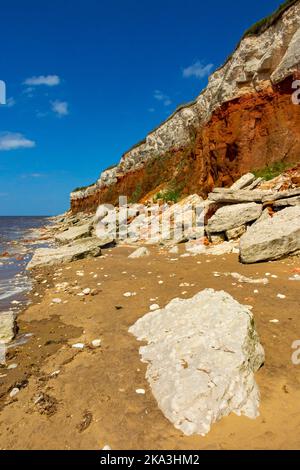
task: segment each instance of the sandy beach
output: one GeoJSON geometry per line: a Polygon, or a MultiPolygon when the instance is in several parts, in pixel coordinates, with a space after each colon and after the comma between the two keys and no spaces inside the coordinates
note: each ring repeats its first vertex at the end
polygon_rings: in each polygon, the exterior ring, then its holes
{"type": "Polygon", "coordinates": [[[135,248],[118,247],[104,250],[102,257],[79,261],[58,267],[40,269],[33,273],[33,289],[30,295],[33,302],[18,318],[19,334],[33,334],[26,345],[9,349],[6,366],[0,367],[0,435],[1,449],[102,449],[106,444],[115,449],[299,449],[300,412],[299,407],[300,366],[292,364],[292,343],[300,337],[299,296],[299,282],[288,280],[300,265],[299,257],[254,265],[240,265],[237,255],[176,257],[156,247],[151,249],[151,257],[133,260],[127,257],[135,248]],[[231,415],[212,426],[211,432],[205,437],[196,436],[188,437],[176,430],[159,409],[145,377],[146,365],[140,361],[139,350],[140,345],[127,329],[147,312],[154,301],[162,307],[175,297],[189,298],[206,288],[226,291],[241,303],[253,306],[256,327],[266,354],[266,363],[255,376],[261,392],[260,416],[255,420],[231,415]],[[268,277],[269,285],[256,285],[240,283],[223,273],[235,272],[254,278],[268,277]],[[11,399],[10,392],[17,386],[21,391],[11,399]],[[78,296],[84,289],[91,289],[92,295],[78,296]],[[76,343],[83,343],[85,347],[81,350],[71,348],[76,343]],[[101,339],[101,347],[91,346],[94,339],[101,339]],[[142,395],[136,393],[136,389],[144,389],[146,393],[142,395]],[[123,297],[126,292],[137,293],[130,297],[123,297]],[[60,299],[62,303],[53,303],[53,299],[60,299]],[[214,271],[221,274],[215,278],[214,271]]]}

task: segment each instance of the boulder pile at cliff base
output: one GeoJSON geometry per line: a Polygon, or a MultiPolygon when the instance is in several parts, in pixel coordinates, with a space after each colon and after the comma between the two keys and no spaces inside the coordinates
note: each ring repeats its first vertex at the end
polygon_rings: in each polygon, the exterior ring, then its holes
{"type": "MultiPolygon", "coordinates": [[[[289,189],[280,190],[277,177],[271,182],[266,182],[250,173],[241,178],[230,188],[215,188],[206,201],[196,194],[183,198],[179,203],[171,205],[165,204],[160,206],[160,212],[156,215],[148,214],[146,206],[136,204],[129,207],[128,230],[128,238],[118,242],[142,245],[159,245],[171,248],[180,243],[186,243],[186,248],[189,253],[198,254],[214,254],[239,253],[241,262],[249,264],[261,261],[274,260],[300,252],[300,187],[293,186],[289,189]],[[199,224],[195,224],[185,227],[183,232],[177,231],[176,220],[176,214],[183,210],[185,216],[190,216],[194,208],[201,211],[203,216],[199,224]],[[171,220],[171,230],[165,228],[164,223],[166,219],[171,220]],[[162,227],[153,236],[153,225],[162,227]]],[[[109,229],[109,224],[117,215],[110,209],[103,207],[102,211],[97,213],[96,222],[101,224],[103,232],[109,229]]],[[[286,179],[282,175],[282,181],[287,185],[286,179]]],[[[122,227],[117,227],[117,236],[122,227]]]]}
{"type": "MultiPolygon", "coordinates": [[[[212,255],[221,255],[231,253],[240,254],[240,261],[247,264],[278,259],[300,253],[300,187],[294,184],[288,185],[284,174],[268,183],[250,173],[241,178],[230,188],[215,188],[205,201],[197,194],[188,196],[176,204],[160,204],[158,213],[153,215],[149,210],[153,201],[145,205],[133,204],[128,206],[127,219],[118,224],[119,208],[103,205],[96,215],[83,213],[74,215],[70,213],[56,219],[56,224],[51,229],[58,247],[37,249],[27,269],[70,262],[83,258],[101,256],[101,248],[114,244],[147,245],[157,245],[171,249],[179,244],[185,243],[186,250],[191,255],[203,254],[212,255]],[[180,213],[193,223],[185,226],[183,232],[175,217],[180,213]],[[203,215],[198,222],[195,218],[195,209],[203,215]],[[167,227],[163,220],[170,220],[171,226],[167,227]],[[120,236],[126,227],[126,238],[120,236]],[[159,227],[153,235],[153,226],[159,227]],[[282,191],[280,183],[284,182],[282,191]],[[112,224],[117,219],[117,225],[112,224]]],[[[147,254],[148,250],[142,247],[133,257],[147,254]]]]}
{"type": "MultiPolygon", "coordinates": [[[[249,264],[264,261],[274,260],[300,253],[300,187],[296,187],[286,190],[263,189],[268,185],[261,180],[254,190],[245,186],[246,180],[252,188],[254,175],[247,174],[234,185],[237,189],[231,188],[227,189],[217,188],[208,196],[208,200],[219,205],[215,213],[207,223],[207,234],[211,240],[217,237],[221,239],[240,239],[239,249],[241,262],[249,264]],[[241,185],[244,189],[239,189],[241,185]]],[[[272,182],[268,186],[272,187],[272,182]]]]}

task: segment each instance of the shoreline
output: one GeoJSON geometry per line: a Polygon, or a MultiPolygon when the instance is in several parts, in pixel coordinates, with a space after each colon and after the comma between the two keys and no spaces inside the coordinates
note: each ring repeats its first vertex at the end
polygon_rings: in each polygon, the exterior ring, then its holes
{"type": "Polygon", "coordinates": [[[133,260],[127,257],[135,248],[117,246],[112,249],[105,249],[99,258],[81,260],[63,265],[38,269],[31,274],[33,286],[30,296],[32,302],[18,317],[19,335],[33,334],[26,343],[8,351],[7,367],[0,367],[0,437],[2,449],[100,449],[107,445],[114,449],[195,449],[270,448],[298,448],[299,442],[296,430],[300,423],[300,415],[297,409],[297,393],[300,383],[300,370],[291,363],[291,345],[300,329],[300,321],[297,317],[298,295],[298,284],[287,280],[292,271],[300,265],[299,256],[278,261],[247,266],[239,264],[237,255],[181,257],[182,246],[176,262],[166,250],[152,246],[150,257],[133,260]],[[207,437],[185,437],[162,415],[145,378],[146,365],[140,362],[139,349],[140,345],[128,332],[128,328],[148,311],[151,303],[156,302],[163,308],[173,297],[189,298],[207,287],[228,292],[241,303],[252,305],[258,333],[266,350],[266,365],[255,375],[261,391],[261,416],[254,421],[232,415],[215,424],[207,437]],[[260,279],[269,273],[270,284],[266,286],[239,283],[224,274],[230,271],[260,279]],[[77,295],[88,288],[94,291],[92,295],[77,295]],[[14,388],[19,388],[19,393],[13,397],[8,396],[14,388]],[[86,345],[83,349],[75,349],[71,346],[78,343],[86,345]],[[141,388],[146,391],[144,396],[137,395],[135,390],[141,388]],[[125,298],[124,292],[136,292],[136,296],[125,298]],[[101,347],[94,347],[91,342],[101,339],[101,347]],[[286,295],[285,301],[277,298],[278,292],[286,295]],[[221,273],[220,277],[213,276],[215,270],[221,273]],[[62,303],[52,303],[59,298],[62,303]],[[256,287],[260,294],[253,294],[256,287]],[[190,285],[181,288],[182,283],[190,285]],[[271,323],[276,318],[279,323],[271,323]]]}
{"type": "MultiPolygon", "coordinates": [[[[16,316],[26,305],[27,294],[31,289],[31,284],[30,277],[26,271],[26,267],[38,247],[47,247],[52,243],[51,232],[51,217],[34,217],[28,216],[27,219],[31,221],[35,219],[43,221],[41,227],[18,227],[18,236],[13,239],[8,238],[2,246],[5,250],[0,255],[1,265],[4,269],[3,272],[4,276],[0,280],[2,283],[2,290],[7,289],[7,292],[0,296],[0,313],[9,310],[15,312],[16,316]],[[7,275],[7,271],[11,271],[11,275],[7,275]]],[[[25,217],[16,218],[12,216],[11,220],[23,220],[25,217]]]]}

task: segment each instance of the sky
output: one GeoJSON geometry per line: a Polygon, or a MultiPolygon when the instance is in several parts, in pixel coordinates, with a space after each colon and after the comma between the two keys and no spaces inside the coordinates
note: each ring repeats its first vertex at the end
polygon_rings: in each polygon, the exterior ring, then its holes
{"type": "Polygon", "coordinates": [[[69,194],[76,187],[91,184],[97,180],[102,170],[119,161],[122,154],[172,113],[178,105],[193,100],[207,84],[208,75],[221,65],[232,51],[248,27],[277,8],[281,0],[253,0],[247,3],[236,0],[205,2],[198,0],[71,0],[8,0],[0,0],[1,21],[0,36],[0,100],[4,82],[6,86],[6,105],[0,105],[0,215],[49,215],[61,213],[69,208],[69,194]]]}

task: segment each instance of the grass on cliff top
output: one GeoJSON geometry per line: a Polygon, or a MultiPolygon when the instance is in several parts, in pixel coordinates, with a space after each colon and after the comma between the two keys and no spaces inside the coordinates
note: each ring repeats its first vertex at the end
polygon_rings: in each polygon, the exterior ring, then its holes
{"type": "MultiPolygon", "coordinates": [[[[93,186],[98,182],[96,180],[95,182],[85,186],[77,187],[72,191],[71,192],[73,193],[86,190],[87,189],[93,186]]],[[[117,164],[114,164],[110,166],[102,171],[103,172],[105,172],[111,170],[117,166],[117,164]]]]}
{"type": "Polygon", "coordinates": [[[283,162],[278,162],[263,168],[265,169],[258,170],[253,172],[258,179],[260,177],[267,181],[269,181],[275,178],[280,175],[288,169],[294,166],[294,165],[283,162]]]}
{"type": "Polygon", "coordinates": [[[244,38],[248,36],[261,34],[265,31],[277,21],[287,9],[294,5],[299,0],[286,0],[284,3],[280,4],[280,5],[277,10],[267,17],[262,19],[250,27],[244,34],[244,38]]]}
{"type": "Polygon", "coordinates": [[[77,187],[72,191],[71,192],[71,193],[80,192],[78,191],[83,191],[91,187],[97,183],[95,182],[86,186],[78,187],[77,187]]]}
{"type": "Polygon", "coordinates": [[[217,70],[222,69],[232,58],[234,54],[237,50],[244,39],[250,36],[258,35],[264,33],[267,29],[275,24],[287,10],[300,0],[286,0],[285,2],[279,5],[278,9],[268,16],[260,20],[249,28],[245,32],[241,39],[234,50],[227,58],[223,65],[220,66],[217,70]]]}

